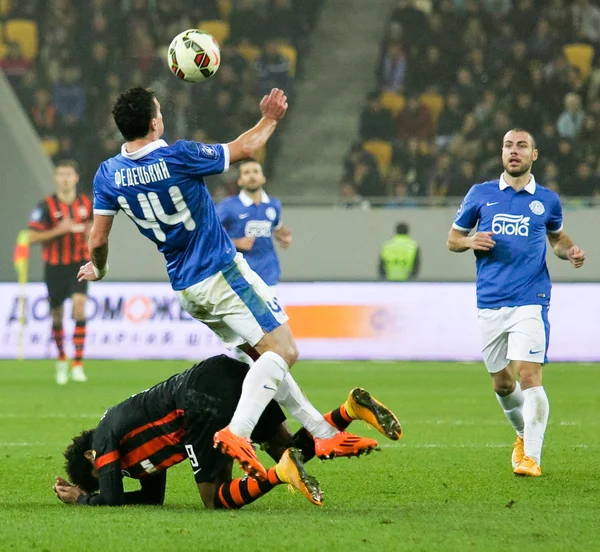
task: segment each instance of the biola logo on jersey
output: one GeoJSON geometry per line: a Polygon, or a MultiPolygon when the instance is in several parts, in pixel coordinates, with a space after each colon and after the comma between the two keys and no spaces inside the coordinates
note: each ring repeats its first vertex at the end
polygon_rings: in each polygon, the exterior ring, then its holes
{"type": "Polygon", "coordinates": [[[522,215],[513,215],[500,213],[495,215],[494,215],[492,223],[492,232],[495,234],[500,234],[512,236],[513,235],[525,237],[529,236],[529,227],[530,217],[526,217],[522,215]]]}

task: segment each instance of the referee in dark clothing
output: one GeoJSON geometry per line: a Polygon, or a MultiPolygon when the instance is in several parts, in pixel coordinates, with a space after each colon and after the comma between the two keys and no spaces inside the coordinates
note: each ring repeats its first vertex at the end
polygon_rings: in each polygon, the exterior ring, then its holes
{"type": "Polygon", "coordinates": [[[65,385],[70,377],[74,381],[83,382],[87,380],[83,367],[83,356],[86,331],[85,306],[87,298],[87,282],[77,282],[77,274],[80,266],[90,260],[87,244],[87,239],[92,221],[92,202],[86,195],[77,193],[76,187],[79,180],[78,164],[74,161],[66,160],[56,164],[55,173],[56,193],[47,197],[37,205],[30,217],[29,226],[30,243],[41,243],[43,260],[45,264],[44,279],[47,286],[52,318],[52,335],[58,350],[56,369],[56,382],[60,385],[65,385]],[[70,371],[64,347],[63,305],[66,298],[72,298],[75,323],[73,342],[75,349],[70,371]]]}

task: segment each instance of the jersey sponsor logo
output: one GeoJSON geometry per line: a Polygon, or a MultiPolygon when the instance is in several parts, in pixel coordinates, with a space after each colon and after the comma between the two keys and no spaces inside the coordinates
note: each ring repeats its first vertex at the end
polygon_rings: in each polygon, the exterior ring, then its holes
{"type": "Polygon", "coordinates": [[[271,229],[272,223],[269,221],[249,221],[245,227],[245,236],[248,237],[260,238],[262,237],[271,238],[271,229]]]}
{"type": "Polygon", "coordinates": [[[43,212],[41,208],[38,208],[34,209],[30,216],[30,220],[37,222],[41,221],[41,220],[43,216],[43,212]]]}
{"type": "Polygon", "coordinates": [[[272,207],[268,207],[265,212],[266,215],[269,220],[273,221],[275,220],[277,215],[276,210],[272,207]]]}
{"type": "Polygon", "coordinates": [[[529,207],[534,214],[539,216],[545,213],[545,208],[543,204],[539,201],[537,200],[533,200],[529,205],[529,207]]]}
{"type": "Polygon", "coordinates": [[[213,159],[217,159],[217,154],[216,149],[212,146],[205,144],[203,144],[200,149],[202,153],[205,157],[213,159]]]}
{"type": "Polygon", "coordinates": [[[522,215],[513,215],[500,213],[493,216],[492,227],[492,232],[495,234],[502,234],[502,235],[527,237],[529,234],[529,227],[530,217],[526,217],[522,215]]]}

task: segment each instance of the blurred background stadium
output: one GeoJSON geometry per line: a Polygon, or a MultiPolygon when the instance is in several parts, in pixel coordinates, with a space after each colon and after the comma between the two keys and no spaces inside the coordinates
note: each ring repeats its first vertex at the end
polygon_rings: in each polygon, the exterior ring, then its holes
{"type": "MultiPolygon", "coordinates": [[[[372,282],[378,280],[379,249],[400,220],[408,223],[421,248],[420,271],[411,291],[396,285],[395,294],[376,284],[344,293],[335,285],[336,302],[355,309],[337,314],[362,321],[364,313],[345,297],[363,295],[371,317],[357,337],[393,326],[392,334],[399,335],[397,315],[381,314],[378,306],[415,299],[413,320],[427,325],[436,319],[450,319],[464,297],[474,301],[470,283],[448,303],[446,289],[431,282],[473,282],[473,256],[447,253],[444,241],[457,205],[472,183],[496,177],[501,173],[500,143],[503,133],[514,125],[531,129],[541,150],[535,178],[562,195],[567,230],[591,255],[580,272],[550,256],[549,265],[555,282],[594,282],[600,280],[600,264],[591,241],[600,231],[600,65],[596,51],[600,43],[600,6],[586,0],[93,0],[0,0],[0,157],[2,176],[0,281],[16,281],[10,258],[18,231],[26,227],[29,213],[43,196],[53,191],[51,163],[63,158],[75,158],[81,166],[80,190],[91,194],[91,181],[99,163],[119,151],[121,139],[109,111],[119,92],[134,84],[152,87],[162,102],[168,142],[184,138],[212,142],[230,141],[258,119],[258,99],[273,86],[284,88],[290,97],[290,111],[261,156],[268,179],[267,190],[283,200],[285,224],[294,230],[294,246],[282,254],[283,282],[341,281],[372,282]],[[221,45],[223,62],[215,78],[198,86],[182,83],[166,69],[165,48],[178,31],[196,26],[213,34],[221,45]]],[[[124,217],[117,217],[111,244],[111,282],[166,282],[163,259],[124,217]]],[[[215,201],[237,192],[234,171],[207,180],[215,201]]],[[[127,318],[126,308],[110,316],[124,293],[97,288],[104,318],[127,318]]],[[[598,303],[598,289],[591,283],[557,289],[557,302],[572,292],[598,303]]],[[[300,288],[282,287],[287,305],[306,304],[316,288],[300,288]]],[[[36,249],[30,254],[29,281],[40,282],[42,266],[36,249]]],[[[44,292],[33,283],[30,319],[46,320],[47,312],[31,310],[44,292]]],[[[6,325],[14,324],[13,287],[5,299],[6,325]]],[[[134,318],[160,317],[141,300],[134,318]]],[[[583,339],[579,326],[569,332],[583,339]]],[[[593,316],[584,326],[599,324],[593,316]]],[[[479,357],[476,349],[464,358],[479,357]]],[[[146,292],[153,298],[159,288],[146,292]]]]}

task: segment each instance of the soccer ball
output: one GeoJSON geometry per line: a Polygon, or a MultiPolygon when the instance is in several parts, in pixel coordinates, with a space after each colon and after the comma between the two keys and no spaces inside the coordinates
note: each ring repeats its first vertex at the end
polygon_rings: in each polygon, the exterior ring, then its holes
{"type": "Polygon", "coordinates": [[[167,59],[171,72],[184,81],[195,83],[202,82],[215,74],[220,64],[220,50],[218,44],[211,34],[195,29],[189,29],[177,35],[172,41],[168,50],[167,59]]]}

